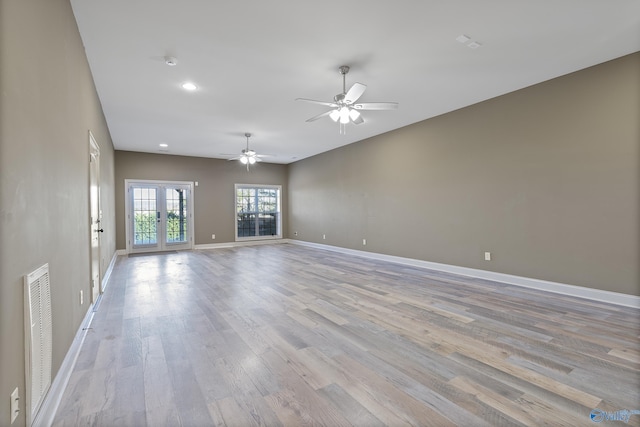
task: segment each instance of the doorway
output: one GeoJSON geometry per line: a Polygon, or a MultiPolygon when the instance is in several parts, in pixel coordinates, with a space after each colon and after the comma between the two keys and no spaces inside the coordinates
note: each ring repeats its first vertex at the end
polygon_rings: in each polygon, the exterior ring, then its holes
{"type": "Polygon", "coordinates": [[[103,231],[101,224],[102,216],[102,212],[100,208],[100,151],[98,145],[90,130],[89,132],[89,140],[90,160],[89,169],[90,181],[89,185],[90,215],[90,232],[91,240],[90,249],[91,263],[90,267],[91,281],[91,302],[95,303],[102,292],[100,268],[101,264],[100,260],[101,234],[103,231]]]}
{"type": "Polygon", "coordinates": [[[126,189],[127,233],[127,253],[150,252],[193,249],[193,197],[193,182],[174,182],[125,180],[126,189]]]}

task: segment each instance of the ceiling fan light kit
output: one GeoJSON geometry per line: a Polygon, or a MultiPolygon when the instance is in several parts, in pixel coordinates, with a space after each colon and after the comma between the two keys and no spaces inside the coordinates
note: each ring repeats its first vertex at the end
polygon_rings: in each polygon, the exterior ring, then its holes
{"type": "Polygon", "coordinates": [[[228,160],[239,160],[242,164],[247,166],[247,171],[249,171],[250,164],[251,166],[263,160],[260,158],[264,155],[259,155],[253,150],[249,149],[249,138],[253,135],[250,133],[245,133],[244,135],[246,138],[246,148],[242,150],[241,155],[228,160]]]}
{"type": "Polygon", "coordinates": [[[331,107],[332,109],[308,119],[307,122],[312,122],[328,115],[334,122],[339,122],[341,135],[346,133],[346,125],[349,123],[360,124],[365,122],[359,110],[392,110],[398,108],[398,103],[393,102],[355,103],[363,94],[367,86],[359,82],[354,83],[348,91],[346,89],[346,74],[351,70],[349,66],[343,65],[338,69],[343,79],[343,89],[342,93],[335,95],[333,102],[326,102],[303,98],[298,98],[295,100],[308,102],[331,107]]]}
{"type": "Polygon", "coordinates": [[[248,154],[244,155],[239,159],[241,163],[247,165],[247,164],[252,165],[256,163],[256,158],[248,154]]]}

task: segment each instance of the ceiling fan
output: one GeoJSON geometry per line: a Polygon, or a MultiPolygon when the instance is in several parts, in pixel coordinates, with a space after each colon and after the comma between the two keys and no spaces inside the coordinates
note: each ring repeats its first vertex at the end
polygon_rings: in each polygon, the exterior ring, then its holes
{"type": "Polygon", "coordinates": [[[242,150],[242,155],[234,157],[228,160],[238,160],[247,167],[247,171],[249,171],[249,167],[257,162],[262,161],[261,157],[267,157],[264,155],[259,155],[253,150],[249,149],[249,138],[251,137],[251,133],[245,133],[246,141],[246,148],[242,150]]]}
{"type": "Polygon", "coordinates": [[[350,66],[340,66],[339,71],[343,78],[343,89],[342,93],[335,95],[333,102],[326,102],[303,98],[297,98],[296,101],[303,101],[331,107],[332,109],[306,120],[308,123],[319,119],[328,115],[334,122],[339,122],[341,135],[346,133],[346,124],[351,122],[355,124],[360,124],[365,121],[358,110],[392,110],[398,108],[398,103],[394,102],[383,102],[355,103],[363,94],[367,86],[359,82],[354,83],[348,91],[346,89],[346,74],[350,71],[350,66]]]}

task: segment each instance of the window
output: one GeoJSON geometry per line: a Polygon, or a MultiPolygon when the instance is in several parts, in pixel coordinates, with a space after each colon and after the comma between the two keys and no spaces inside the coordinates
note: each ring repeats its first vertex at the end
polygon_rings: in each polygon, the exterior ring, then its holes
{"type": "Polygon", "coordinates": [[[254,185],[236,184],[235,188],[236,200],[236,240],[249,240],[281,238],[281,221],[280,202],[281,186],[263,186],[254,185]]]}

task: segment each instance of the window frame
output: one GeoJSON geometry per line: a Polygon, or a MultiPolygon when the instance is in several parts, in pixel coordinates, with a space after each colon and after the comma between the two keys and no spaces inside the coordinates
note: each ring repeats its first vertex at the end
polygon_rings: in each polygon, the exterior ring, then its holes
{"type": "MultiPolygon", "coordinates": [[[[234,234],[236,242],[262,240],[273,240],[282,239],[282,225],[283,221],[282,214],[282,185],[250,184],[234,184],[234,234]],[[276,227],[277,233],[274,235],[266,235],[262,236],[258,235],[248,236],[239,236],[238,233],[239,214],[238,191],[242,189],[251,189],[256,190],[255,198],[258,199],[258,190],[262,189],[277,190],[276,203],[276,210],[268,213],[275,213],[277,218],[276,223],[276,227]]],[[[256,209],[244,213],[259,215],[258,203],[255,203],[256,209]]],[[[259,233],[259,221],[256,221],[256,232],[259,233]]]]}

